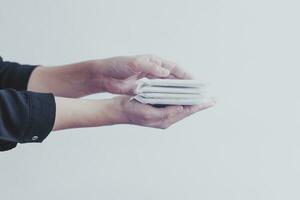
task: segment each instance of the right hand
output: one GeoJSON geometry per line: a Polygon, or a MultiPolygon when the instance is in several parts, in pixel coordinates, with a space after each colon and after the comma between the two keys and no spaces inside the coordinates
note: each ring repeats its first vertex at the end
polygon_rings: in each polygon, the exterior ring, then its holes
{"type": "Polygon", "coordinates": [[[116,115],[115,119],[118,119],[117,123],[129,124],[133,124],[148,127],[158,128],[161,129],[165,129],[177,122],[197,112],[208,108],[213,106],[216,103],[212,100],[203,104],[195,106],[168,106],[160,108],[154,107],[153,106],[140,103],[135,100],[130,100],[130,96],[119,96],[112,99],[116,115]]]}

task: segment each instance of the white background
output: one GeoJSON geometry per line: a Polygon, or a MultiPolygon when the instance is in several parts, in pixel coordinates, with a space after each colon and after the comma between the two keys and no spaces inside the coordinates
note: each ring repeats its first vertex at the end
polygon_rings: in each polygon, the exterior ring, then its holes
{"type": "MultiPolygon", "coordinates": [[[[127,200],[202,200],[254,200],[300,199],[300,142],[299,113],[300,109],[299,80],[300,52],[299,1],[257,0],[246,1],[236,0],[155,0],[150,1],[134,0],[84,0],[80,1],[62,0],[0,0],[0,55],[6,60],[33,64],[54,65],[105,57],[151,53],[176,61],[191,72],[199,79],[211,83],[211,90],[220,100],[216,107],[199,113],[177,124],[165,131],[126,125],[54,132],[41,144],[19,145],[17,149],[0,154],[0,198],[8,200],[24,199],[37,200],[67,199],[80,200],[84,199],[127,200]]],[[[104,98],[101,94],[94,98],[104,98]]]]}

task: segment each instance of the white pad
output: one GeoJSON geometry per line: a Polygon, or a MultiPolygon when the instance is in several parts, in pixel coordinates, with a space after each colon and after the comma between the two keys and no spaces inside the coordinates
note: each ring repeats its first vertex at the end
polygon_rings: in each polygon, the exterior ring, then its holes
{"type": "Polygon", "coordinates": [[[199,81],[193,80],[164,79],[153,79],[143,78],[137,81],[137,87],[135,91],[136,96],[132,98],[140,102],[145,104],[168,105],[196,105],[201,104],[207,102],[207,98],[204,97],[205,91],[204,92],[205,85],[199,81]]]}

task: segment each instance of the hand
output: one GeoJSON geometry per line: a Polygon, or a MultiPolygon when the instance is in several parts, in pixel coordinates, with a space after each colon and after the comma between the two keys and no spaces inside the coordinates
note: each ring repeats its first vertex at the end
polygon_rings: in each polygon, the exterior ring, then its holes
{"type": "Polygon", "coordinates": [[[113,119],[117,119],[116,123],[134,124],[137,125],[156,128],[165,129],[169,127],[173,124],[197,112],[211,107],[215,104],[214,100],[209,101],[203,104],[195,106],[168,106],[160,108],[155,107],[137,102],[136,100],[130,100],[130,97],[126,96],[119,96],[112,99],[114,102],[114,106],[111,107],[115,109],[115,117],[110,117],[113,119]]]}
{"type": "Polygon", "coordinates": [[[191,75],[182,69],[175,63],[166,60],[153,55],[140,55],[138,56],[133,56],[115,57],[102,60],[98,60],[94,61],[92,70],[95,75],[97,80],[99,80],[99,83],[101,90],[112,93],[119,94],[123,94],[132,95],[136,86],[135,81],[143,77],[154,78],[166,78],[187,79],[191,79],[191,75]]]}
{"type": "Polygon", "coordinates": [[[130,124],[163,129],[169,128],[168,127],[186,117],[201,110],[208,108],[214,105],[214,101],[210,101],[198,106],[167,106],[162,108],[158,108],[140,103],[135,100],[130,100],[130,96],[119,96],[111,99],[97,100],[79,99],[56,97],[56,116],[53,130],[58,130],[70,128],[91,127],[119,124],[130,124]]]}

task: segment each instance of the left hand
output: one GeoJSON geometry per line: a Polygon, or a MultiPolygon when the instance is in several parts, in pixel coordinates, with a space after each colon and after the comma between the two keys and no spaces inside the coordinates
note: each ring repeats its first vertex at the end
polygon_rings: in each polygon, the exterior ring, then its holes
{"type": "Polygon", "coordinates": [[[153,55],[140,55],[136,56],[129,56],[115,57],[102,60],[97,60],[93,61],[92,71],[96,79],[100,81],[96,84],[100,84],[101,91],[104,91],[116,94],[121,94],[132,95],[136,86],[136,80],[144,77],[153,78],[160,78],[191,79],[192,77],[186,71],[182,69],[175,63],[161,58],[153,55]]]}

